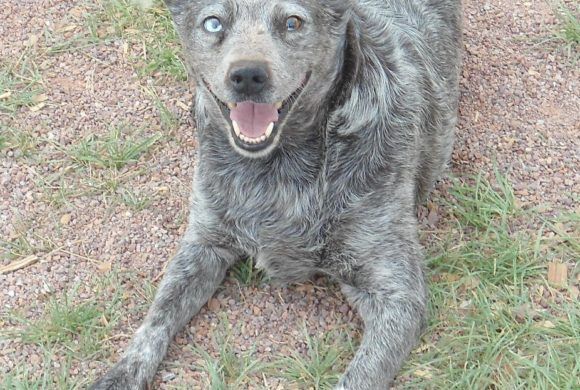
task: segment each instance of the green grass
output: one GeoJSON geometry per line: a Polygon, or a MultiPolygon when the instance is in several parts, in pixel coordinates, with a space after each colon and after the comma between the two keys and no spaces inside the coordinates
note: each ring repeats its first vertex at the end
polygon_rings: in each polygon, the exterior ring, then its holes
{"type": "Polygon", "coordinates": [[[44,98],[42,94],[44,90],[41,76],[37,68],[32,55],[27,50],[15,61],[0,60],[0,119],[2,115],[12,115],[23,107],[33,107],[40,103],[44,98]]]}
{"type": "Polygon", "coordinates": [[[179,125],[179,121],[175,114],[170,111],[158,95],[154,88],[150,87],[145,87],[144,89],[147,95],[148,95],[155,106],[158,112],[161,124],[161,128],[169,132],[176,129],[179,125]]]}
{"type": "Polygon", "coordinates": [[[123,203],[131,208],[136,211],[140,211],[144,210],[151,204],[152,200],[151,198],[145,195],[139,194],[132,190],[126,188],[122,188],[119,192],[123,203]]]}
{"type": "Polygon", "coordinates": [[[217,345],[218,357],[214,358],[201,348],[193,347],[193,351],[201,363],[202,368],[209,376],[206,388],[213,390],[233,390],[246,387],[248,378],[255,373],[261,372],[269,366],[253,357],[253,351],[241,352],[236,352],[232,340],[233,336],[226,315],[220,317],[220,326],[214,331],[213,335],[214,343],[217,345]]]}
{"type": "MultiPolygon", "coordinates": [[[[63,168],[48,174],[35,174],[34,179],[37,187],[43,190],[43,200],[56,208],[69,204],[73,198],[103,196],[105,201],[117,204],[124,204],[136,211],[142,211],[152,203],[152,195],[141,189],[130,184],[132,179],[145,171],[145,160],[150,158],[165,135],[158,132],[150,135],[125,123],[109,126],[108,131],[98,134],[92,134],[79,139],[74,144],[65,146],[53,141],[44,139],[40,142],[47,142],[53,154],[43,159],[41,163],[63,166],[63,168]]],[[[18,132],[21,142],[9,133],[9,147],[22,150],[26,153],[33,148],[27,141],[39,142],[36,138],[27,138],[23,132],[18,132]]]]}
{"type": "Polygon", "coordinates": [[[441,246],[430,250],[437,253],[428,261],[433,281],[431,288],[431,326],[425,337],[425,342],[409,361],[402,373],[402,388],[450,388],[454,389],[479,388],[515,389],[520,388],[551,389],[575,389],[580,371],[580,354],[578,350],[580,309],[577,304],[565,299],[540,304],[539,292],[546,291],[564,297],[565,291],[556,291],[546,283],[547,261],[555,258],[573,261],[578,259],[578,240],[569,234],[547,240],[542,234],[549,225],[533,212],[518,209],[508,179],[497,171],[489,181],[480,176],[468,182],[458,180],[451,191],[454,200],[449,203],[455,225],[439,233],[441,246]],[[523,227],[532,221],[541,227],[536,230],[523,227]]]}
{"type": "Polygon", "coordinates": [[[231,269],[230,273],[241,285],[248,286],[258,286],[267,279],[267,278],[263,271],[255,268],[254,262],[252,258],[247,258],[240,261],[234,265],[231,269]]]}
{"type": "Polygon", "coordinates": [[[45,31],[47,54],[54,55],[64,52],[81,51],[99,45],[109,45],[113,43],[123,48],[123,56],[134,68],[140,77],[165,76],[182,82],[188,78],[184,63],[181,58],[179,42],[168,11],[161,0],[152,1],[151,7],[143,8],[129,0],[97,0],[81,2],[76,6],[83,11],[73,16],[67,16],[66,22],[72,29],[72,36],[65,36],[57,32],[45,31]],[[75,27],[80,24],[80,28],[75,27]]]}
{"type": "Polygon", "coordinates": [[[18,313],[5,313],[0,318],[0,323],[7,324],[0,331],[0,339],[17,339],[23,343],[35,345],[34,351],[41,356],[42,371],[30,370],[26,362],[19,362],[0,379],[0,389],[77,389],[86,388],[88,377],[71,373],[70,369],[77,362],[98,360],[110,343],[111,332],[119,320],[123,296],[119,276],[115,271],[109,274],[100,277],[90,284],[88,298],[80,299],[79,292],[83,286],[77,285],[69,291],[49,298],[44,307],[42,315],[37,320],[30,320],[18,313]]]}
{"type": "Polygon", "coordinates": [[[65,178],[60,178],[65,182],[49,184],[50,192],[57,202],[63,203],[62,195],[66,198],[67,194],[71,196],[89,196],[106,195],[107,199],[119,203],[123,203],[137,211],[141,211],[150,204],[151,200],[147,195],[137,193],[134,188],[128,188],[126,184],[130,179],[140,174],[144,168],[136,163],[153,150],[156,144],[164,137],[160,134],[145,136],[142,131],[122,124],[110,128],[108,132],[102,135],[89,135],[71,147],[65,148],[60,148],[74,164],[75,176],[75,184],[66,183],[65,178]]]}
{"type": "Polygon", "coordinates": [[[579,19],[580,11],[580,6],[566,5],[562,3],[559,3],[554,7],[556,16],[559,21],[558,29],[555,34],[557,40],[563,43],[563,49],[569,57],[574,58],[575,63],[578,59],[580,53],[578,52],[580,43],[580,23],[579,19]]]}
{"type": "Polygon", "coordinates": [[[11,318],[24,327],[7,331],[7,337],[18,337],[23,343],[35,344],[46,350],[63,349],[68,353],[73,353],[75,358],[92,359],[99,355],[103,347],[101,343],[107,338],[112,327],[118,319],[120,306],[120,297],[117,293],[107,303],[101,303],[96,299],[101,295],[97,294],[91,299],[80,301],[76,298],[76,290],[50,299],[45,307],[42,317],[34,321],[30,321],[18,316],[11,318]]]}
{"type": "Polygon", "coordinates": [[[14,259],[21,258],[39,253],[48,252],[54,248],[54,243],[51,238],[34,234],[34,225],[28,222],[19,222],[12,237],[0,237],[0,259],[14,259]]]}
{"type": "Polygon", "coordinates": [[[15,157],[27,157],[32,156],[37,149],[38,145],[38,139],[29,129],[19,129],[12,127],[4,126],[0,125],[0,130],[3,132],[0,136],[0,150],[5,149],[13,149],[15,157]]]}
{"type": "Polygon", "coordinates": [[[157,135],[141,138],[139,132],[122,126],[113,126],[105,136],[90,135],[77,144],[69,153],[73,160],[82,165],[95,168],[120,170],[129,164],[134,163],[156,143],[163,137],[161,135],[157,135]]]}
{"type": "Polygon", "coordinates": [[[180,81],[188,79],[184,64],[180,56],[178,40],[171,18],[166,8],[161,1],[155,0],[150,8],[144,9],[127,0],[97,0],[90,6],[90,11],[86,16],[85,23],[92,41],[99,40],[109,41],[114,40],[122,40],[127,52],[128,57],[141,76],[164,75],[180,81]]]}
{"type": "Polygon", "coordinates": [[[316,390],[332,389],[337,383],[348,362],[346,359],[354,354],[354,348],[349,337],[346,333],[336,330],[327,332],[323,335],[315,336],[311,336],[305,328],[302,333],[306,349],[305,353],[293,352],[292,356],[279,360],[276,365],[278,370],[278,375],[284,378],[299,388],[312,388],[316,390]]]}
{"type": "MultiPolygon", "coordinates": [[[[71,359],[67,359],[65,364],[57,369],[47,369],[40,373],[30,370],[26,365],[18,366],[13,370],[9,372],[2,378],[0,378],[0,388],[10,390],[43,390],[62,389],[73,390],[85,388],[87,383],[76,375],[70,373],[71,359]]],[[[50,367],[54,360],[54,356],[48,351],[43,355],[43,367],[50,367]]]]}

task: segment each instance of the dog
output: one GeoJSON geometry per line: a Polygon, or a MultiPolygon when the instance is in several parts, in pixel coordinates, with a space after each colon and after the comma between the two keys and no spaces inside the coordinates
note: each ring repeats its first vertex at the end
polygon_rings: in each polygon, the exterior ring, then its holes
{"type": "Polygon", "coordinates": [[[427,298],[422,251],[418,238],[416,210],[446,168],[451,155],[457,116],[461,34],[461,0],[165,0],[182,42],[188,70],[196,86],[194,110],[197,126],[198,148],[189,223],[177,253],[169,264],[148,314],[121,360],[90,388],[95,389],[148,389],[173,337],[211,297],[232,264],[249,256],[272,278],[289,283],[303,281],[319,273],[339,282],[342,291],[362,318],[365,330],[357,352],[335,389],[363,390],[388,388],[425,327],[427,298]]]}

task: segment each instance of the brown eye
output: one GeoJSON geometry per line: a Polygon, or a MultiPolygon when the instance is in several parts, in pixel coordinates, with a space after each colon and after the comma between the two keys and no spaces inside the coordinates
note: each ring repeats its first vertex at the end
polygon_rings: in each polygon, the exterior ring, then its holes
{"type": "Polygon", "coordinates": [[[291,32],[299,30],[302,26],[303,22],[299,17],[295,16],[292,16],[287,19],[286,24],[287,30],[291,32]]]}

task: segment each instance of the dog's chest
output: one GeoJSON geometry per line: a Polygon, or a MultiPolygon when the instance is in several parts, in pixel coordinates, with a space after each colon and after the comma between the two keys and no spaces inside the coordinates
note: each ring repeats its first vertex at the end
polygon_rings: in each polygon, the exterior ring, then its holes
{"type": "Polygon", "coordinates": [[[267,196],[260,199],[247,198],[242,202],[229,205],[228,225],[232,236],[246,253],[255,259],[257,267],[264,270],[270,277],[287,281],[298,281],[309,277],[315,271],[324,243],[325,214],[322,207],[324,197],[316,187],[302,188],[293,187],[286,185],[271,189],[267,196]]]}

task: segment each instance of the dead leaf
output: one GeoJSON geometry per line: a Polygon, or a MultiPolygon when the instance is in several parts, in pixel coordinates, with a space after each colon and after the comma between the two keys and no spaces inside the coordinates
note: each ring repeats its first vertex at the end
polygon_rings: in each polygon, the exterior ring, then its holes
{"type": "Polygon", "coordinates": [[[464,279],[463,286],[465,289],[466,290],[470,290],[474,289],[478,287],[480,283],[480,279],[478,277],[474,276],[470,276],[464,279]]]}
{"type": "Polygon", "coordinates": [[[567,230],[563,223],[562,222],[558,222],[554,224],[555,231],[553,232],[558,233],[565,233],[567,230]]]}
{"type": "Polygon", "coordinates": [[[548,320],[541,322],[540,325],[545,328],[549,329],[553,329],[557,326],[554,323],[548,320]]]}
{"type": "Polygon", "coordinates": [[[69,14],[74,17],[77,18],[78,18],[82,17],[85,12],[86,12],[85,9],[84,9],[80,7],[74,7],[69,10],[69,14]]]}
{"type": "Polygon", "coordinates": [[[421,370],[419,369],[414,371],[414,375],[421,378],[428,379],[432,379],[433,377],[432,373],[426,370],[421,370]]]}
{"type": "Polygon", "coordinates": [[[314,292],[314,287],[313,285],[308,283],[303,283],[305,284],[298,284],[296,287],[296,291],[303,293],[310,293],[314,292]]]}
{"type": "Polygon", "coordinates": [[[433,346],[434,345],[427,344],[423,344],[416,348],[416,352],[423,353],[424,353],[430,350],[433,346]]]}
{"type": "Polygon", "coordinates": [[[70,223],[71,219],[71,215],[69,214],[65,214],[61,216],[60,221],[61,225],[68,225],[70,223]]]}
{"type": "Polygon", "coordinates": [[[0,95],[0,100],[4,99],[8,99],[12,94],[12,92],[10,91],[6,91],[8,92],[5,92],[1,94],[0,95]]]}
{"type": "Polygon", "coordinates": [[[74,24],[70,24],[72,25],[65,26],[60,29],[59,32],[69,32],[75,30],[77,27],[78,26],[74,24]]]}
{"type": "Polygon", "coordinates": [[[46,103],[43,102],[29,108],[31,112],[35,112],[39,111],[46,106],[46,103]]]}
{"type": "Polygon", "coordinates": [[[431,201],[428,201],[427,204],[427,209],[430,211],[438,211],[438,205],[435,203],[431,201]]]}
{"type": "Polygon", "coordinates": [[[437,212],[436,210],[431,210],[428,215],[427,218],[429,225],[431,225],[433,227],[437,226],[438,223],[440,219],[440,217],[437,212]]]}
{"type": "Polygon", "coordinates": [[[101,317],[99,322],[104,326],[108,326],[109,325],[109,321],[106,318],[104,314],[101,317]]]}
{"type": "Polygon", "coordinates": [[[97,267],[97,270],[101,273],[109,273],[112,269],[112,263],[110,262],[100,262],[97,267]]]}
{"type": "Polygon", "coordinates": [[[212,312],[216,312],[219,311],[220,307],[220,303],[218,299],[214,298],[212,298],[208,303],[208,307],[212,312]]]}
{"type": "Polygon", "coordinates": [[[184,111],[188,111],[190,110],[190,106],[178,100],[176,101],[176,105],[183,109],[184,111]]]}
{"type": "Polygon", "coordinates": [[[39,258],[35,255],[32,255],[20,260],[18,260],[0,268],[0,274],[6,274],[12,272],[14,272],[29,266],[37,262],[38,262],[39,258]]]}
{"type": "Polygon", "coordinates": [[[48,96],[45,94],[40,94],[32,97],[32,102],[36,104],[44,102],[47,100],[48,100],[48,96]]]}
{"type": "Polygon", "coordinates": [[[548,282],[555,287],[567,287],[568,283],[568,270],[566,265],[558,262],[551,262],[548,266],[548,282]]]}
{"type": "Polygon", "coordinates": [[[457,282],[461,278],[459,275],[450,273],[441,273],[440,276],[441,280],[452,283],[455,282],[457,282]]]}

